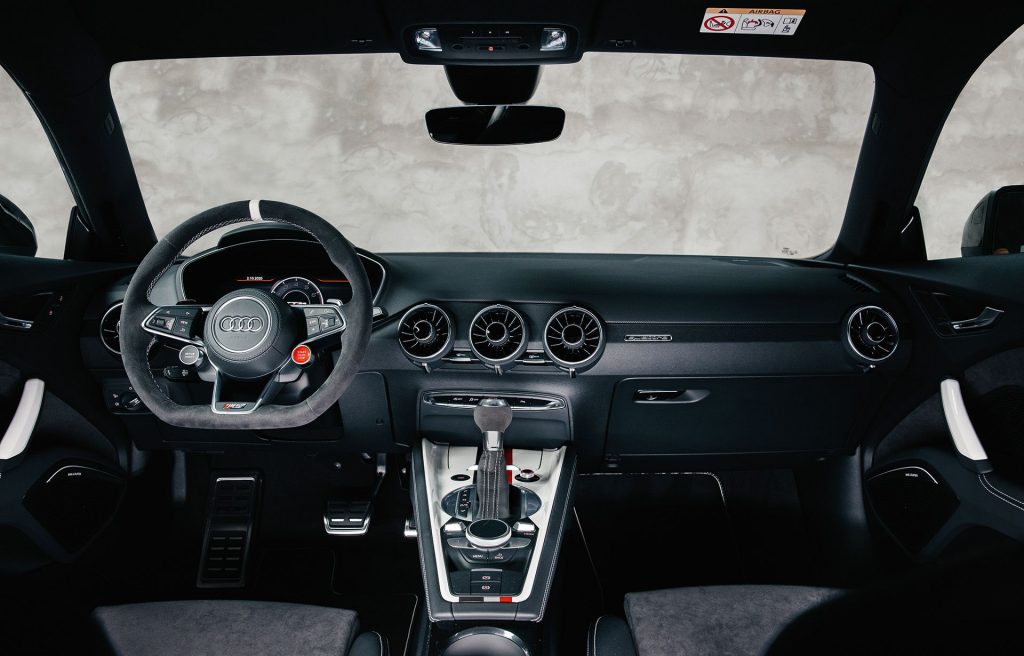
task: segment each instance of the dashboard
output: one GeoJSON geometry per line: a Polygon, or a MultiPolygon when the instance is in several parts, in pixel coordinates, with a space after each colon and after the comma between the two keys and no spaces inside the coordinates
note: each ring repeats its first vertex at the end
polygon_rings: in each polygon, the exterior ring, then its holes
{"type": "MultiPolygon", "coordinates": [[[[828,263],[712,257],[473,253],[373,254],[359,251],[373,291],[373,333],[358,374],[331,417],[291,432],[211,434],[165,426],[123,398],[130,393],[116,349],[116,309],[129,280],[121,280],[93,307],[94,322],[82,339],[83,357],[99,379],[110,410],[143,427],[133,431],[140,446],[264,443],[268,440],[330,441],[340,448],[380,452],[406,450],[421,437],[456,444],[477,441],[471,408],[484,395],[512,399],[517,418],[506,438],[511,446],[530,448],[574,443],[581,457],[629,463],[655,458],[660,466],[690,466],[694,458],[734,457],[811,459],[853,448],[893,382],[909,364],[915,339],[899,298],[862,276],[828,263]]],[[[153,304],[213,303],[222,295],[247,286],[266,289],[297,305],[351,298],[351,288],[317,243],[298,233],[252,229],[212,249],[176,263],[151,291],[153,304]]],[[[152,369],[163,372],[169,395],[194,403],[209,402],[210,386],[182,369],[174,352],[153,354],[152,369]]]]}

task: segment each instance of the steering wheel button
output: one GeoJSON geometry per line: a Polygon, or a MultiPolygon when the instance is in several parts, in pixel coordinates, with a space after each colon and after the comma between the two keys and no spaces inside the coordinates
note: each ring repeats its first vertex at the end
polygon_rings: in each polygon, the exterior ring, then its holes
{"type": "Polygon", "coordinates": [[[307,335],[311,337],[319,333],[320,331],[320,323],[317,317],[306,317],[306,325],[307,335]]]}
{"type": "Polygon", "coordinates": [[[291,358],[294,363],[300,365],[305,365],[311,362],[312,358],[312,353],[310,348],[305,345],[298,345],[292,351],[291,358]]]}

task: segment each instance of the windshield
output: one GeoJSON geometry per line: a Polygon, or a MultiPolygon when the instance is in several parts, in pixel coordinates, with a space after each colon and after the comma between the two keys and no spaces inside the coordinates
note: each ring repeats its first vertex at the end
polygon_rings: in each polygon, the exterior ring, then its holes
{"type": "Polygon", "coordinates": [[[867,65],[842,62],[727,57],[590,53],[578,64],[545,67],[532,103],[554,105],[566,110],[565,132],[554,142],[520,146],[442,145],[431,140],[423,123],[426,110],[458,104],[441,67],[407,65],[395,54],[198,59],[125,62],[113,67],[111,86],[146,204],[158,236],[203,209],[234,200],[260,197],[298,204],[330,220],[356,245],[376,252],[585,252],[806,257],[826,251],[838,236],[871,101],[873,74],[867,65]]]}

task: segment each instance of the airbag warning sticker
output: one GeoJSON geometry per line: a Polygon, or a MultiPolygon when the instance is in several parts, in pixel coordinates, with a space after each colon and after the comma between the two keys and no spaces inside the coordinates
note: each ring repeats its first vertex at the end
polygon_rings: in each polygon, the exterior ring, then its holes
{"type": "Polygon", "coordinates": [[[702,33],[779,35],[784,36],[794,35],[806,12],[802,9],[735,8],[708,7],[705,11],[704,18],[700,29],[702,33]]]}

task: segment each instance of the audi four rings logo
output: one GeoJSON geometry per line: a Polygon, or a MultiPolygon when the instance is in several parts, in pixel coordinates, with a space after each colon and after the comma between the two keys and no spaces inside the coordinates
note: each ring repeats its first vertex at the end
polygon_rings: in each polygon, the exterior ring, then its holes
{"type": "Polygon", "coordinates": [[[219,321],[219,326],[222,331],[229,332],[260,332],[263,328],[263,321],[259,317],[247,316],[225,316],[219,321]]]}

